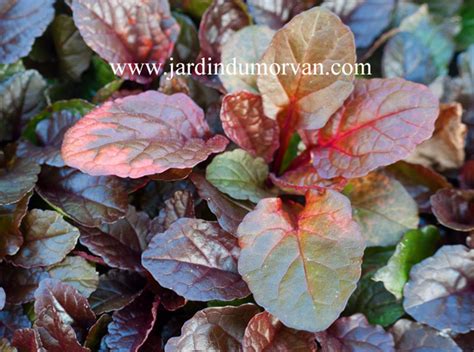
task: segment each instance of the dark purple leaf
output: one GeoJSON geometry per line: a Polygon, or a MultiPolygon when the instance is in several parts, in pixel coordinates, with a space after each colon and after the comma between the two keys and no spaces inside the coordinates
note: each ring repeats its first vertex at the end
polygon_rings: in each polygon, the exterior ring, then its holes
{"type": "Polygon", "coordinates": [[[141,256],[142,252],[147,246],[147,240],[149,233],[151,224],[148,215],[143,212],[137,212],[131,205],[126,216],[126,217],[112,224],[104,224],[98,228],[81,228],[81,233],[80,242],[96,255],[100,256],[109,266],[120,269],[135,271],[144,271],[141,262],[141,256]]]}
{"type": "Polygon", "coordinates": [[[386,0],[382,1],[376,0],[363,0],[359,1],[343,0],[325,0],[323,6],[331,10],[341,17],[342,21],[349,26],[354,34],[357,48],[367,48],[382,32],[390,23],[392,12],[395,7],[395,0],[386,0]]]}
{"type": "Polygon", "coordinates": [[[180,336],[172,338],[168,341],[165,347],[165,352],[194,351],[242,351],[242,341],[244,337],[245,328],[252,317],[259,312],[259,308],[255,305],[251,304],[246,304],[236,307],[231,306],[207,308],[198,312],[189,320],[183,325],[180,336]]]}
{"type": "Polygon", "coordinates": [[[421,323],[426,324],[438,330],[448,329],[454,333],[466,333],[474,329],[474,321],[472,312],[474,311],[474,250],[470,250],[462,245],[442,246],[434,256],[428,258],[413,267],[410,273],[410,279],[404,289],[404,300],[403,304],[405,311],[421,323]]]}
{"type": "Polygon", "coordinates": [[[160,212],[157,219],[160,228],[160,232],[164,232],[166,230],[177,220],[184,217],[188,218],[192,218],[195,216],[194,205],[194,201],[191,193],[183,190],[179,190],[174,193],[172,197],[168,199],[164,202],[164,207],[160,212]]]}
{"type": "Polygon", "coordinates": [[[90,304],[95,313],[99,315],[106,312],[109,312],[121,309],[133,301],[139,294],[145,283],[143,278],[135,273],[134,273],[112,269],[107,273],[100,276],[99,280],[99,284],[96,291],[89,297],[90,304]]]}
{"type": "Polygon", "coordinates": [[[38,331],[35,329],[28,328],[26,329],[20,329],[16,330],[13,337],[12,344],[15,347],[21,352],[46,352],[43,347],[38,331]]]}
{"type": "Polygon", "coordinates": [[[59,209],[69,217],[83,226],[94,227],[106,223],[112,223],[124,217],[126,213],[128,204],[128,192],[126,183],[116,177],[110,176],[104,176],[96,177],[85,174],[77,170],[70,168],[56,168],[48,166],[43,166],[36,189],[40,196],[53,206],[59,209]]]}
{"type": "Polygon", "coordinates": [[[459,179],[461,188],[466,189],[474,189],[474,160],[468,160],[464,165],[461,170],[460,172],[459,179]]]}
{"type": "Polygon", "coordinates": [[[432,210],[438,221],[445,226],[458,231],[469,231],[474,230],[474,190],[441,189],[434,194],[431,198],[431,202],[432,210]]]}
{"type": "Polygon", "coordinates": [[[425,325],[421,324],[405,319],[401,319],[392,326],[389,331],[394,336],[396,351],[399,352],[414,352],[418,351],[431,352],[443,351],[444,352],[463,352],[452,339],[447,334],[443,334],[425,325]]]}
{"type": "Polygon", "coordinates": [[[330,327],[325,332],[316,333],[316,338],[322,346],[322,352],[338,352],[342,351],[363,352],[371,351],[378,352],[395,352],[394,345],[394,341],[392,335],[384,330],[381,326],[377,326],[370,325],[363,314],[356,314],[349,317],[344,317],[340,318],[330,327]]]}
{"type": "Polygon", "coordinates": [[[43,267],[52,265],[60,262],[65,258],[67,254],[73,250],[79,237],[79,230],[65,221],[59,213],[47,210],[32,209],[26,216],[23,221],[21,229],[24,237],[24,244],[16,255],[10,259],[15,265],[27,268],[43,267]]]}
{"type": "Polygon", "coordinates": [[[41,281],[49,277],[48,273],[43,268],[25,269],[5,265],[0,268],[0,285],[5,289],[7,296],[7,302],[10,304],[22,304],[34,301],[34,293],[41,281]]]}
{"type": "Polygon", "coordinates": [[[190,177],[191,180],[196,187],[199,194],[202,199],[206,200],[211,211],[213,212],[222,228],[226,231],[232,234],[237,234],[237,228],[244,217],[252,208],[247,207],[225,195],[226,194],[221,193],[212,185],[207,181],[203,175],[194,172],[190,177]]]}
{"type": "Polygon", "coordinates": [[[36,38],[42,35],[54,16],[54,7],[53,9],[54,0],[9,0],[0,2],[0,64],[7,64],[13,63],[19,59],[28,55],[36,38]]]}
{"type": "Polygon", "coordinates": [[[278,29],[293,17],[299,13],[308,9],[319,1],[313,0],[281,0],[277,1],[257,0],[247,0],[249,10],[257,24],[266,25],[274,29],[278,29]]]}
{"type": "Polygon", "coordinates": [[[7,205],[0,206],[0,232],[3,234],[0,237],[0,262],[6,255],[13,255],[17,253],[23,243],[23,238],[20,229],[21,222],[27,212],[28,205],[32,192],[25,195],[19,202],[7,205]]]}
{"type": "Polygon", "coordinates": [[[67,165],[77,168],[92,175],[114,175],[134,178],[161,173],[173,168],[190,168],[207,159],[210,154],[223,151],[227,144],[227,138],[218,135],[211,138],[208,125],[205,121],[203,111],[188,97],[181,93],[170,96],[154,91],[148,91],[141,94],[105,103],[82,119],[66,133],[62,149],[62,155],[67,165]]]}
{"type": "Polygon", "coordinates": [[[97,321],[89,330],[85,341],[84,346],[91,349],[91,350],[95,351],[99,350],[102,339],[107,333],[109,323],[113,320],[110,316],[104,313],[97,321]]]}
{"type": "Polygon", "coordinates": [[[130,304],[121,310],[114,313],[110,324],[108,328],[108,334],[105,338],[107,346],[114,351],[125,352],[136,352],[144,343],[151,331],[157,317],[159,299],[148,292],[144,292],[141,296],[139,296],[130,304]]]}
{"type": "MultiPolygon", "coordinates": [[[[164,0],[152,1],[141,0],[124,2],[119,0],[104,0],[99,4],[94,0],[75,0],[72,6],[74,20],[82,36],[87,44],[104,59],[112,63],[151,63],[164,64],[173,52],[174,44],[178,36],[180,27],[171,15],[168,1],[164,0]]],[[[131,79],[141,83],[146,83],[151,80],[150,73],[139,75],[127,70],[121,76],[126,79],[131,79]]]]}
{"type": "Polygon", "coordinates": [[[254,316],[249,322],[246,328],[242,343],[244,352],[271,351],[294,351],[317,352],[317,347],[314,335],[308,332],[300,331],[289,328],[285,326],[276,318],[271,315],[267,312],[262,312],[254,316]]]}
{"type": "Polygon", "coordinates": [[[330,326],[343,310],[360,277],[361,272],[360,268],[365,242],[357,224],[352,218],[352,211],[349,200],[341,194],[329,189],[323,193],[307,192],[305,208],[295,203],[285,203],[279,198],[269,198],[261,200],[254,211],[250,212],[244,219],[238,229],[239,243],[241,250],[238,267],[240,273],[249,286],[256,302],[289,327],[315,332],[323,330],[330,326]]]}
{"type": "Polygon", "coordinates": [[[334,114],[326,125],[318,132],[318,146],[313,149],[312,156],[314,165],[320,173],[322,177],[329,178],[340,176],[351,178],[363,176],[378,167],[391,164],[408,156],[418,144],[429,138],[434,130],[434,124],[439,112],[437,98],[425,86],[395,78],[397,79],[388,79],[357,80],[352,94],[344,103],[340,110],[334,114]]]}
{"type": "Polygon", "coordinates": [[[240,91],[225,96],[222,103],[221,113],[220,115],[223,128],[227,136],[235,143],[255,157],[263,157],[267,163],[273,161],[273,154],[279,146],[279,128],[277,122],[265,116],[263,111],[262,100],[259,95],[244,91],[240,91]]]}
{"type": "Polygon", "coordinates": [[[237,240],[234,236],[221,229],[217,223],[196,219],[183,218],[174,222],[166,232],[157,234],[153,238],[147,250],[143,252],[142,261],[144,266],[162,286],[171,289],[187,299],[196,301],[219,300],[231,300],[244,297],[250,294],[246,285],[242,280],[237,270],[237,261],[240,251],[237,240]]]}
{"type": "Polygon", "coordinates": [[[15,305],[17,306],[8,306],[0,311],[0,336],[5,337],[11,339],[15,331],[19,329],[31,327],[31,323],[27,316],[24,313],[22,306],[15,305]]]}
{"type": "Polygon", "coordinates": [[[0,205],[6,205],[20,202],[34,187],[37,181],[40,170],[39,165],[27,159],[11,158],[7,156],[6,165],[2,163],[1,159],[2,159],[3,154],[0,150],[0,205]]]}

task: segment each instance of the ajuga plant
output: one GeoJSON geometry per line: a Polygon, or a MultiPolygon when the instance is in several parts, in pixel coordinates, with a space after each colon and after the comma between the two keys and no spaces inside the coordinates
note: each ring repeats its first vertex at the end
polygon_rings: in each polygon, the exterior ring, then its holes
{"type": "Polygon", "coordinates": [[[474,121],[473,3],[426,1],[345,1],[171,0],[9,0],[0,5],[0,351],[142,351],[471,351],[474,346],[474,254],[471,235],[474,230],[474,172],[471,125],[474,121]],[[192,65],[203,60],[212,64],[250,64],[273,69],[265,73],[236,72],[172,74],[177,64],[192,65]],[[366,68],[364,78],[355,68],[366,68]]]}

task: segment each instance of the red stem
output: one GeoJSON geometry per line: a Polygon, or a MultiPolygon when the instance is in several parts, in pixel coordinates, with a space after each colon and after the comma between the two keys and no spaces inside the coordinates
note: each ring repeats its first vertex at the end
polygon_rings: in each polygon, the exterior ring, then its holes
{"type": "Polygon", "coordinates": [[[299,155],[293,160],[289,166],[286,171],[289,171],[294,170],[310,162],[311,158],[310,148],[307,148],[299,155]]]}

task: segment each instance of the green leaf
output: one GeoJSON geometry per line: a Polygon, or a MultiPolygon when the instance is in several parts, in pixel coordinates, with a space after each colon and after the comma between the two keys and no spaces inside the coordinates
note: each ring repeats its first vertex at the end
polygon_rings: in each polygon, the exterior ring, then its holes
{"type": "Polygon", "coordinates": [[[216,156],[206,170],[206,179],[222,192],[226,193],[235,199],[244,200],[249,200],[256,203],[261,199],[271,196],[264,188],[264,183],[268,175],[268,167],[262,158],[254,158],[247,152],[241,149],[236,149],[216,156]]]}
{"type": "Polygon", "coordinates": [[[474,0],[470,0],[465,2],[460,12],[461,20],[461,32],[457,35],[456,40],[459,45],[463,48],[467,48],[469,45],[474,44],[474,0]]]}
{"type": "Polygon", "coordinates": [[[25,68],[22,61],[20,60],[15,63],[11,64],[0,64],[0,81],[2,81],[6,79],[12,75],[18,72],[24,71],[26,69],[25,68]]]}
{"type": "Polygon", "coordinates": [[[436,250],[437,244],[440,239],[439,231],[433,226],[427,226],[419,230],[413,230],[409,231],[405,234],[400,242],[396,247],[395,252],[386,265],[375,273],[373,280],[383,282],[386,289],[401,300],[403,293],[403,288],[409,277],[409,273],[413,265],[432,255],[436,250]]]}
{"type": "Polygon", "coordinates": [[[397,181],[381,173],[374,172],[364,177],[352,180],[353,189],[349,194],[353,208],[354,217],[361,227],[363,233],[367,240],[367,246],[384,246],[393,245],[397,243],[401,237],[407,230],[417,228],[419,220],[417,204],[401,184],[397,181]]]}

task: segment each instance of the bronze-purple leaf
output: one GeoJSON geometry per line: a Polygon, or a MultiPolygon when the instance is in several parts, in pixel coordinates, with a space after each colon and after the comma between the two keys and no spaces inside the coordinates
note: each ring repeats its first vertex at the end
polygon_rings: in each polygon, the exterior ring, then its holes
{"type": "Polygon", "coordinates": [[[7,265],[3,265],[0,269],[0,285],[5,289],[7,296],[7,303],[12,304],[23,304],[34,301],[34,293],[42,280],[49,277],[48,273],[42,268],[24,269],[19,267],[15,267],[7,265]]]}
{"type": "Polygon", "coordinates": [[[273,29],[278,29],[280,28],[293,17],[299,13],[306,10],[315,5],[319,1],[313,0],[281,0],[277,1],[257,0],[247,0],[249,10],[254,19],[257,24],[266,25],[273,29]]]}
{"type": "Polygon", "coordinates": [[[184,217],[188,218],[192,218],[195,216],[193,195],[189,192],[184,190],[178,190],[173,194],[171,198],[167,199],[164,203],[164,208],[161,209],[157,219],[161,229],[160,233],[166,230],[177,220],[184,217]]]}
{"type": "Polygon", "coordinates": [[[142,261],[144,266],[162,286],[173,290],[186,299],[198,301],[217,300],[231,300],[248,296],[250,292],[237,271],[237,261],[240,251],[236,237],[222,230],[216,222],[210,222],[198,219],[183,218],[174,222],[166,232],[157,234],[153,238],[147,250],[143,252],[142,261]]]}
{"type": "Polygon", "coordinates": [[[23,329],[19,329],[15,331],[13,337],[12,341],[12,345],[20,351],[29,352],[46,352],[43,347],[38,331],[36,329],[27,328],[23,329]]]}
{"type": "Polygon", "coordinates": [[[154,91],[147,92],[106,103],[85,116],[66,133],[62,148],[62,155],[66,164],[92,175],[114,175],[134,178],[161,173],[174,168],[183,169],[192,167],[207,159],[210,154],[223,151],[228,143],[226,138],[219,135],[211,137],[208,125],[205,121],[203,111],[186,95],[179,93],[170,96],[154,91]]]}
{"type": "Polygon", "coordinates": [[[9,158],[7,155],[6,166],[1,161],[3,154],[0,150],[0,205],[6,205],[19,202],[29,192],[33,189],[38,179],[38,174],[40,173],[40,169],[39,165],[32,161],[27,159],[13,158],[9,158]]]}
{"type": "Polygon", "coordinates": [[[459,231],[469,231],[474,230],[474,190],[442,189],[438,191],[430,198],[431,202],[432,210],[438,221],[446,227],[459,231]]]}

